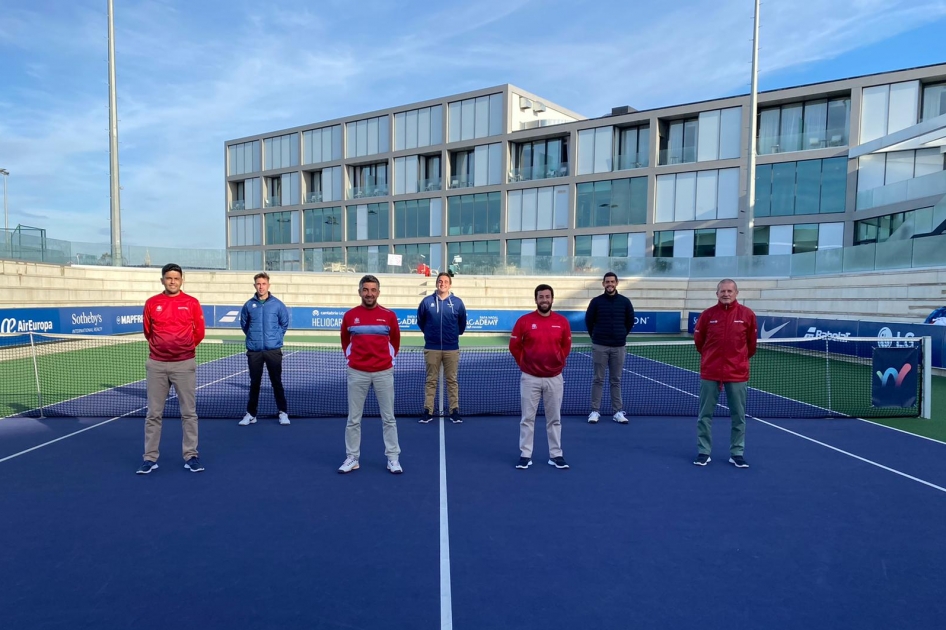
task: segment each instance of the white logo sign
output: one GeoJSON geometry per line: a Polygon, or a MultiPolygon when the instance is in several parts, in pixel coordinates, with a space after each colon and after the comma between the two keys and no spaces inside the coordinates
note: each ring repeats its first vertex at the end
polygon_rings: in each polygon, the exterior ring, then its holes
{"type": "Polygon", "coordinates": [[[17,320],[14,318],[4,318],[0,324],[0,333],[12,333],[16,332],[16,328],[17,320]]]}
{"type": "Polygon", "coordinates": [[[804,338],[814,338],[818,339],[827,338],[832,340],[843,341],[852,335],[848,332],[846,333],[827,331],[823,331],[812,325],[804,336],[804,338]]]}
{"type": "Polygon", "coordinates": [[[4,318],[0,324],[0,333],[46,332],[53,330],[53,323],[50,321],[18,320],[15,318],[4,318]]]}
{"type": "Polygon", "coordinates": [[[122,315],[116,316],[116,324],[120,325],[139,324],[143,324],[143,314],[134,314],[132,315],[122,315]]]}
{"type": "MultiPolygon", "coordinates": [[[[901,341],[901,336],[899,332],[895,336],[890,328],[885,326],[878,331],[878,337],[885,339],[878,342],[878,346],[884,348],[888,348],[892,346],[899,348],[909,348],[914,347],[915,342],[911,341],[901,341]]],[[[908,332],[903,335],[903,339],[914,338],[915,336],[913,332],[908,332]]]]}
{"type": "Polygon", "coordinates": [[[236,321],[240,314],[238,310],[232,310],[227,312],[224,316],[219,319],[219,323],[232,323],[236,321]]]}
{"type": "Polygon", "coordinates": [[[760,339],[768,339],[772,337],[780,330],[789,324],[789,322],[784,323],[774,329],[766,330],[765,326],[765,322],[763,322],[760,334],[760,339]]]}
{"type": "Polygon", "coordinates": [[[90,311],[90,312],[73,313],[71,317],[72,325],[97,325],[102,323],[103,319],[102,315],[90,311]]]}
{"type": "Polygon", "coordinates": [[[313,317],[317,317],[320,315],[320,311],[317,309],[313,309],[311,313],[312,318],[313,317]]]}

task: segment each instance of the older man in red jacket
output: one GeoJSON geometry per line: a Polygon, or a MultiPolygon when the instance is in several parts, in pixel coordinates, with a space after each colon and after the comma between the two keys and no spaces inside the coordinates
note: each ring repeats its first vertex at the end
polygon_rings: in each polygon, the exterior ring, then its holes
{"type": "Polygon", "coordinates": [[[704,466],[711,461],[712,431],[712,419],[721,388],[725,388],[732,421],[730,455],[729,462],[740,468],[748,468],[748,464],[744,458],[746,422],[745,417],[747,386],[749,378],[749,359],[755,354],[757,343],[757,320],[752,310],[737,302],[738,290],[735,280],[725,279],[718,283],[716,293],[719,303],[701,313],[694,331],[695,346],[701,355],[701,369],[700,406],[698,426],[698,455],[693,464],[704,466]]]}

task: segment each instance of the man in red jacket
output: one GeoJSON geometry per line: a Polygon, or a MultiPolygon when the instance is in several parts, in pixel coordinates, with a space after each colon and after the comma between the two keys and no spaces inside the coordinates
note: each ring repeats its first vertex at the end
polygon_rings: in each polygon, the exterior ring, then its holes
{"type": "Polygon", "coordinates": [[[365,275],[358,284],[362,304],[347,311],[343,317],[341,329],[341,343],[347,359],[348,419],[345,435],[346,459],[338,469],[339,473],[348,473],[359,468],[363,408],[369,390],[373,385],[379,406],[383,424],[383,437],[388,471],[394,474],[403,473],[399,460],[400,450],[394,408],[394,358],[399,351],[400,337],[399,323],[396,314],[376,303],[380,292],[380,283],[374,275],[365,275]]]}
{"type": "Polygon", "coordinates": [[[158,468],[159,449],[164,409],[171,385],[175,388],[182,418],[184,467],[194,473],[205,470],[198,457],[198,418],[196,412],[196,346],[204,339],[205,327],[202,309],[198,300],[182,291],[183,271],[179,265],[171,263],[163,266],[161,281],[165,291],[146,300],[143,315],[144,336],[148,340],[150,352],[146,364],[146,374],[148,409],[145,424],[145,445],[144,462],[136,473],[147,474],[158,468]]]}
{"type": "Polygon", "coordinates": [[[563,396],[563,381],[562,372],[571,347],[571,334],[568,319],[551,311],[555,292],[550,285],[541,284],[536,287],[534,294],[537,310],[522,316],[516,322],[510,340],[509,349],[522,373],[520,379],[521,417],[519,442],[521,454],[516,469],[526,469],[532,465],[535,418],[540,398],[544,405],[550,458],[547,463],[559,469],[568,469],[569,465],[564,460],[561,445],[561,424],[560,415],[563,396]]]}
{"type": "Polygon", "coordinates": [[[738,290],[736,283],[729,278],[718,282],[717,290],[718,304],[701,313],[694,331],[695,346],[701,355],[701,366],[700,407],[698,425],[698,455],[693,464],[704,466],[711,461],[712,431],[712,418],[718,399],[720,389],[725,388],[732,421],[730,455],[729,462],[740,468],[748,468],[748,464],[744,458],[746,422],[745,417],[747,386],[749,378],[749,359],[755,354],[757,343],[757,320],[752,310],[737,302],[738,290]]]}

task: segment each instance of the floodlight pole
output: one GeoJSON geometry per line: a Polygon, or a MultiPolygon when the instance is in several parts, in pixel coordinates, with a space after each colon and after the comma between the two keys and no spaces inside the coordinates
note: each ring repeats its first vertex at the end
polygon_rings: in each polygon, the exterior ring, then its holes
{"type": "Polygon", "coordinates": [[[109,144],[110,164],[110,213],[111,235],[111,266],[122,266],[120,193],[119,174],[117,104],[114,39],[113,10],[113,0],[108,0],[107,4],[108,14],[108,67],[109,89],[109,132],[110,140],[109,144]]]}
{"type": "Polygon", "coordinates": [[[7,234],[9,229],[8,213],[7,190],[7,179],[9,175],[9,171],[6,169],[0,168],[0,174],[3,178],[3,197],[4,219],[4,230],[7,234]]]}
{"type": "Polygon", "coordinates": [[[757,130],[757,109],[758,71],[758,47],[760,12],[760,0],[754,0],[754,23],[752,55],[751,82],[749,112],[750,119],[748,145],[748,161],[745,230],[745,236],[743,246],[743,254],[750,257],[753,253],[754,235],[755,201],[756,140],[757,130]]]}

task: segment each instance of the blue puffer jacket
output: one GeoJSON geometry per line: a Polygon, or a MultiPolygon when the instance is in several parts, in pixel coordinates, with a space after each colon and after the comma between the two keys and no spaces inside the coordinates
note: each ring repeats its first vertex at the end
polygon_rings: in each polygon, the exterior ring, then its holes
{"type": "Polygon", "coordinates": [[[440,299],[435,292],[431,295],[424,298],[418,307],[417,316],[417,322],[420,329],[424,332],[425,344],[425,349],[449,351],[459,349],[459,336],[464,333],[467,321],[466,309],[461,299],[451,294],[444,299],[440,299]]]}
{"type": "Polygon", "coordinates": [[[242,329],[246,337],[246,348],[250,351],[272,350],[282,347],[284,335],[290,323],[290,318],[288,309],[280,300],[271,294],[265,301],[260,301],[256,294],[246,302],[242,309],[240,319],[242,329]]]}

